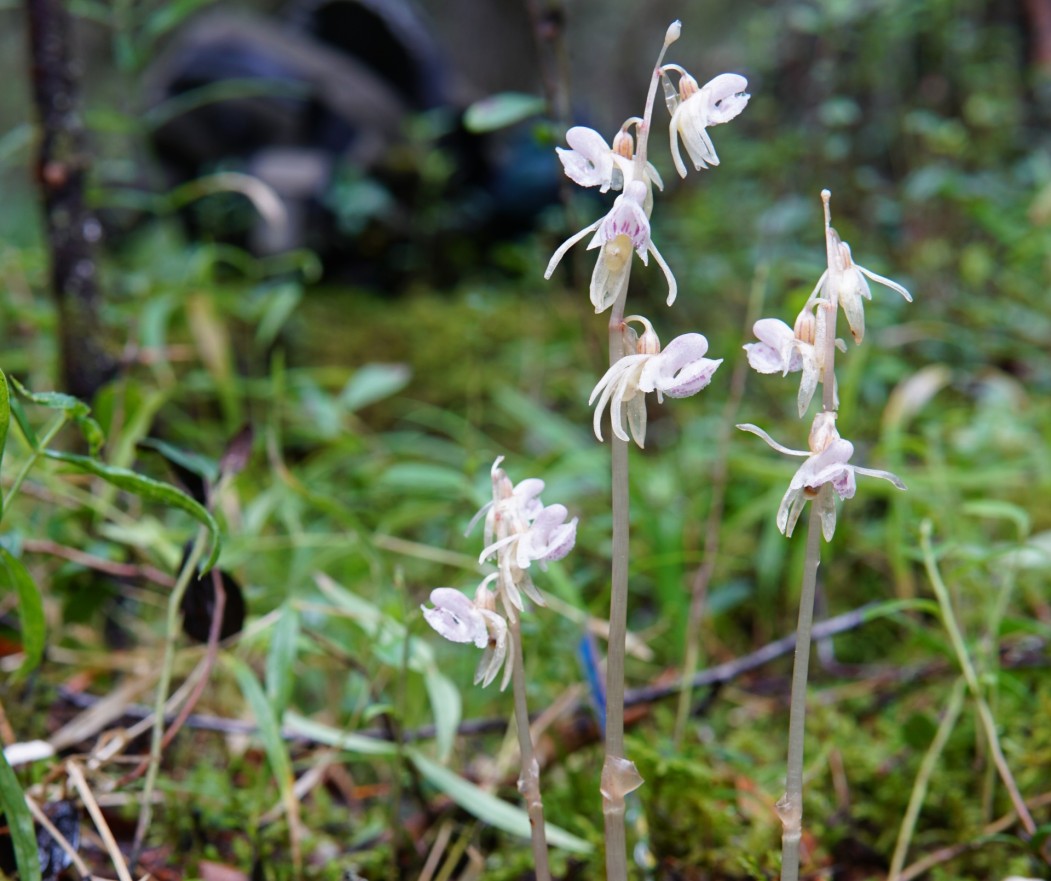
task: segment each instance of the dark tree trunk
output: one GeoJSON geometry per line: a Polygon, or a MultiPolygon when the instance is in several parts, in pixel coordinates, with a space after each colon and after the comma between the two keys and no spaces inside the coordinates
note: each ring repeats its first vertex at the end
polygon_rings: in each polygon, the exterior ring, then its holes
{"type": "Polygon", "coordinates": [[[84,190],[88,161],[80,109],[79,70],[73,59],[71,32],[73,23],[63,0],[25,0],[29,26],[30,56],[34,100],[40,126],[40,138],[35,171],[43,202],[46,238],[51,260],[51,282],[58,309],[62,378],[65,391],[87,399],[115,373],[115,362],[104,346],[99,310],[101,303],[94,249],[101,236],[101,224],[85,204],[84,190]]]}

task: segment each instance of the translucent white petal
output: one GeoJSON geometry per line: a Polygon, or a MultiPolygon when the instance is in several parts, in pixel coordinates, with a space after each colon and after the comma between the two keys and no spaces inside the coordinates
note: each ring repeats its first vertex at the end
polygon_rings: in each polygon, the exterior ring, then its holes
{"type": "Polygon", "coordinates": [[[481,612],[468,597],[453,588],[437,588],[431,592],[430,599],[435,608],[421,607],[425,619],[431,627],[448,640],[459,643],[473,643],[478,647],[484,647],[488,638],[485,632],[485,621],[481,612]]]}

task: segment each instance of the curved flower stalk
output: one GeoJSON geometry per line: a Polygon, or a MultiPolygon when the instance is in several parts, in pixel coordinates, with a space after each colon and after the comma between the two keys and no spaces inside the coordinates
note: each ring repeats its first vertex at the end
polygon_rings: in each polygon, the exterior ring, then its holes
{"type": "Polygon", "coordinates": [[[865,327],[863,299],[872,300],[871,289],[866,278],[897,292],[909,303],[913,299],[909,291],[898,283],[854,263],[849,245],[842,241],[830,222],[830,191],[822,190],[825,215],[827,267],[819,279],[809,299],[813,303],[820,292],[823,298],[842,307],[855,343],[860,344],[863,340],[865,327]]]}
{"type": "MultiPolygon", "coordinates": [[[[797,318],[793,329],[778,319],[760,319],[753,326],[753,331],[759,342],[744,344],[750,366],[762,374],[801,372],[801,379],[797,402],[800,419],[804,415],[810,404],[818,384],[825,376],[825,360],[828,352],[827,337],[831,304],[821,298],[808,301],[797,318]]],[[[837,338],[834,345],[841,351],[846,351],[846,344],[837,338]]],[[[836,392],[833,388],[833,402],[836,402],[836,392]]]]}
{"type": "Polygon", "coordinates": [[[597,401],[592,426],[598,439],[602,442],[601,421],[605,408],[609,405],[614,436],[626,442],[630,439],[623,426],[625,409],[631,437],[640,448],[644,446],[647,421],[645,394],[656,391],[658,400],[662,404],[664,395],[678,398],[690,396],[707,386],[723,359],[704,358],[709,344],[703,335],[695,333],[684,334],[671,341],[666,349],[661,350],[660,342],[649,321],[643,317],[635,315],[625,318],[625,324],[636,321],[645,327],[641,337],[630,327],[625,328],[625,350],[636,352],[623,357],[612,365],[595,387],[589,399],[589,406],[597,401]]]}
{"type": "Polygon", "coordinates": [[[573,235],[559,246],[549,261],[544,277],[550,278],[561,259],[572,246],[589,234],[594,233],[587,250],[600,248],[590,287],[590,299],[597,313],[603,312],[615,303],[626,290],[631,268],[631,250],[635,251],[646,266],[651,253],[664,273],[668,284],[667,304],[671,306],[677,295],[677,283],[668,265],[652,241],[649,217],[645,207],[649,192],[647,185],[640,180],[630,180],[608,214],[573,235]]]}
{"type": "Polygon", "coordinates": [[[850,460],[854,451],[854,444],[841,438],[835,424],[836,416],[835,412],[823,411],[816,415],[809,437],[809,451],[794,450],[783,446],[774,440],[763,430],[752,424],[738,424],[737,428],[757,435],[773,448],[786,455],[801,457],[806,459],[793,476],[777,512],[777,526],[789,538],[807,501],[813,501],[818,508],[823,534],[826,541],[832,540],[836,523],[836,509],[834,495],[842,499],[851,499],[856,493],[856,474],[884,479],[899,489],[906,490],[904,483],[891,472],[851,465],[850,460]],[[831,492],[821,492],[826,485],[831,487],[831,492]]]}
{"type": "Polygon", "coordinates": [[[719,159],[707,131],[708,127],[729,122],[741,113],[750,99],[747,89],[747,79],[739,74],[727,73],[721,74],[700,87],[695,79],[679,65],[666,64],[662,70],[668,107],[672,115],[669,127],[669,136],[673,161],[680,177],[686,178],[687,170],[679,149],[680,136],[696,171],[719,164],[719,159]],[[679,73],[678,90],[673,87],[666,73],[673,70],[679,73]]]}

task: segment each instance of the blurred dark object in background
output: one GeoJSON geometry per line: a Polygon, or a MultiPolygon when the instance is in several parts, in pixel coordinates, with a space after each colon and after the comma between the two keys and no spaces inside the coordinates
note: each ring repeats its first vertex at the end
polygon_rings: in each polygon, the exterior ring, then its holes
{"type": "Polygon", "coordinates": [[[529,122],[495,133],[475,134],[464,128],[463,109],[453,104],[447,84],[453,73],[420,14],[404,0],[304,0],[274,19],[243,13],[210,12],[187,25],[147,74],[147,101],[162,118],[152,141],[172,187],[217,172],[241,172],[264,183],[278,195],[286,215],[280,223],[264,220],[243,197],[228,193],[194,202],[185,215],[193,236],[232,241],[264,256],[306,246],[320,255],[331,275],[369,284],[395,285],[411,276],[439,284],[453,281],[463,269],[482,258],[491,245],[531,229],[537,214],[558,199],[558,174],[547,144],[539,144],[529,122]]]}

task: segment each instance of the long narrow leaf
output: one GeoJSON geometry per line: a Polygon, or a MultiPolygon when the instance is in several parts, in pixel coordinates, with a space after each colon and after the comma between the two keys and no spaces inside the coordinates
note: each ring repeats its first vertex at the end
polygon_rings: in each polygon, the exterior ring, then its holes
{"type": "Polygon", "coordinates": [[[397,752],[395,744],[389,741],[341,730],[303,717],[289,710],[284,717],[285,730],[292,735],[300,735],[316,742],[349,752],[365,755],[384,756],[394,756],[397,752]]]}
{"type": "MultiPolygon", "coordinates": [[[[423,777],[463,808],[484,822],[509,833],[525,839],[531,839],[530,819],[527,813],[487,792],[450,770],[436,763],[415,750],[407,750],[407,754],[423,777]]],[[[576,853],[588,853],[593,849],[588,842],[556,826],[546,823],[546,837],[550,844],[576,853]]]]}
{"type": "Polygon", "coordinates": [[[434,714],[436,738],[439,759],[445,762],[451,753],[462,714],[462,700],[459,690],[451,680],[440,673],[437,668],[433,667],[424,672],[424,680],[430,703],[434,714]]]}
{"type": "Polygon", "coordinates": [[[10,395],[7,380],[2,370],[0,370],[0,464],[2,464],[2,459],[9,427],[11,411],[10,410],[10,395]]]}
{"type": "Polygon", "coordinates": [[[294,876],[299,878],[301,859],[298,843],[299,807],[294,788],[294,777],[290,758],[278,722],[263,690],[253,671],[243,661],[228,655],[224,660],[232,670],[242,693],[255,718],[262,743],[278,786],[288,819],[294,866],[294,876]]]}
{"type": "Polygon", "coordinates": [[[60,392],[31,392],[15,379],[10,380],[21,396],[32,403],[54,410],[62,411],[79,427],[93,454],[98,452],[105,440],[104,434],[98,423],[90,415],[91,410],[88,404],[70,395],[60,392]]]}
{"type": "Polygon", "coordinates": [[[98,477],[123,490],[150,501],[155,501],[185,511],[209,530],[212,543],[212,550],[203,568],[203,572],[210,570],[217,561],[221,547],[221,541],[218,524],[207,510],[187,494],[169,484],[149,478],[130,470],[111,466],[89,457],[46,449],[45,455],[49,458],[66,463],[80,470],[98,477]]]}
{"type": "Polygon", "coordinates": [[[293,604],[287,603],[282,611],[272,631],[270,646],[266,661],[266,693],[279,718],[289,703],[295,678],[294,670],[300,630],[299,613],[293,604]]]}
{"type": "Polygon", "coordinates": [[[23,563],[0,545],[0,558],[19,599],[19,611],[21,622],[22,639],[25,658],[19,669],[19,674],[24,674],[35,668],[41,661],[45,644],[46,624],[41,596],[30,574],[23,563]]]}
{"type": "Polygon", "coordinates": [[[25,802],[25,797],[15,774],[2,751],[0,751],[0,807],[5,815],[11,836],[20,879],[24,881],[41,881],[41,874],[38,851],[33,821],[25,802]]]}

